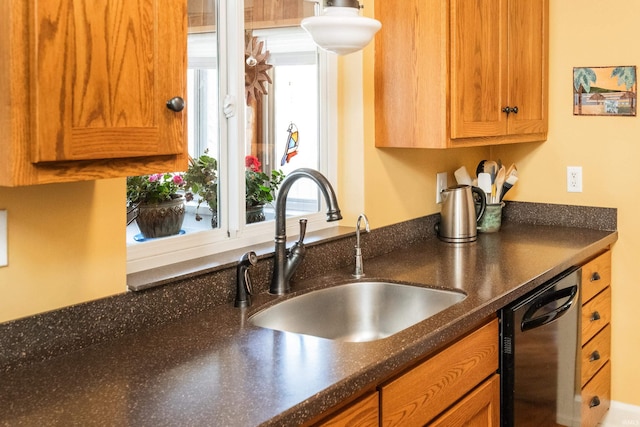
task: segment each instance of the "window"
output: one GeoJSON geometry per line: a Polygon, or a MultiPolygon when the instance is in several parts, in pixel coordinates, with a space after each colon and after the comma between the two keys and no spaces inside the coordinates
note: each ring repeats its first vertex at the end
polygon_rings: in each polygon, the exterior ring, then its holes
{"type": "MultiPolygon", "coordinates": [[[[205,205],[199,206],[198,215],[202,220],[196,221],[196,201],[188,203],[182,235],[141,241],[135,222],[127,227],[128,272],[132,273],[272,240],[274,235],[273,206],[267,203],[259,214],[257,223],[246,201],[246,155],[268,176],[274,170],[287,174],[300,166],[320,170],[335,185],[335,123],[335,58],[319,52],[299,23],[302,18],[313,14],[313,2],[298,0],[295,7],[276,0],[265,0],[261,2],[226,0],[189,0],[188,73],[187,105],[189,152],[195,159],[205,153],[218,161],[217,209],[213,212],[205,205]],[[288,143],[294,131],[298,132],[298,149],[285,164],[288,143]]],[[[315,184],[307,180],[298,180],[290,190],[287,203],[288,235],[297,234],[297,218],[303,216],[308,219],[308,231],[336,225],[325,221],[325,207],[315,184]]]]}

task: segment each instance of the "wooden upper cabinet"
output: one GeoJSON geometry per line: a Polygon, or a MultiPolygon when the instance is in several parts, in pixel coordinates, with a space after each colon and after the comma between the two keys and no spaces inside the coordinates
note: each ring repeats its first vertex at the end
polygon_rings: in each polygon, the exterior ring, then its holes
{"type": "Polygon", "coordinates": [[[376,17],[382,21],[382,30],[376,37],[375,74],[376,120],[376,147],[391,147],[445,148],[546,140],[548,124],[548,0],[409,0],[400,7],[392,2],[375,2],[376,17]]]}
{"type": "Polygon", "coordinates": [[[501,110],[509,104],[508,90],[509,86],[508,69],[505,65],[508,52],[507,0],[470,1],[460,0],[451,0],[451,44],[452,48],[451,63],[451,139],[485,136],[499,136],[507,133],[507,114],[501,110]]]}
{"type": "Polygon", "coordinates": [[[0,59],[8,58],[9,80],[0,84],[3,93],[8,93],[12,107],[7,118],[0,123],[1,133],[9,137],[1,151],[9,160],[6,169],[0,170],[0,185],[21,185],[115,177],[185,169],[187,156],[186,133],[186,109],[178,112],[167,109],[167,101],[175,97],[186,99],[186,0],[7,0],[2,7],[7,13],[1,18],[0,59]]]}
{"type": "Polygon", "coordinates": [[[509,94],[508,105],[512,108],[518,106],[518,113],[508,115],[508,133],[519,135],[533,135],[534,140],[546,139],[548,122],[548,0],[525,1],[521,0],[511,0],[509,4],[509,47],[508,51],[509,83],[509,94]]]}

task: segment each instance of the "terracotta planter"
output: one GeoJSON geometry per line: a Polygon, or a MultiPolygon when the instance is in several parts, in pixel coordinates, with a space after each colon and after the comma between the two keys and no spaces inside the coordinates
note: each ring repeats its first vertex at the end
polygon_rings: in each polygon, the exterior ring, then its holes
{"type": "Polygon", "coordinates": [[[172,200],[156,204],[147,204],[141,203],[138,207],[138,214],[136,218],[136,222],[142,234],[146,238],[154,238],[175,235],[179,233],[183,223],[185,212],[184,197],[180,197],[172,200]]]}

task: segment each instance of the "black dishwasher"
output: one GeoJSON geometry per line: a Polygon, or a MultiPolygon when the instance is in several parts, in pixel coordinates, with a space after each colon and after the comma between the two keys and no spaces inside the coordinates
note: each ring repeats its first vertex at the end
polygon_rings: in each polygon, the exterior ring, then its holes
{"type": "Polygon", "coordinates": [[[577,375],[579,316],[580,267],[573,267],[500,311],[500,338],[501,343],[500,362],[501,384],[501,423],[503,427],[523,427],[568,426],[579,425],[580,411],[579,375],[577,375]]]}

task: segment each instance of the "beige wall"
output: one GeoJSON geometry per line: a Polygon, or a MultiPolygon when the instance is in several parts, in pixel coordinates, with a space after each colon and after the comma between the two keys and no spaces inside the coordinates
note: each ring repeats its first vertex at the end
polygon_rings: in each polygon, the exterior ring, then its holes
{"type": "MultiPolygon", "coordinates": [[[[615,3],[615,10],[602,10],[603,2],[595,0],[565,0],[551,3],[551,58],[550,125],[549,140],[543,144],[526,144],[510,147],[445,150],[379,149],[374,148],[373,87],[373,54],[371,45],[366,52],[342,59],[341,159],[339,163],[341,205],[347,215],[344,223],[349,224],[360,211],[366,212],[374,228],[439,211],[435,201],[435,173],[441,171],[453,172],[460,164],[472,169],[479,160],[489,156],[518,164],[521,180],[508,197],[517,200],[618,207],[620,239],[615,246],[613,261],[613,399],[640,406],[640,394],[636,391],[640,378],[634,355],[640,352],[640,316],[634,315],[640,296],[638,258],[640,254],[640,227],[636,218],[638,177],[634,163],[640,156],[640,118],[573,117],[571,111],[571,74],[573,66],[622,65],[640,65],[640,49],[633,48],[640,16],[640,1],[622,0],[615,3]],[[565,171],[567,165],[583,165],[584,193],[566,194],[565,171]],[[353,191],[356,182],[365,184],[364,193],[353,191]]],[[[0,188],[0,209],[9,209],[9,267],[0,268],[0,322],[125,291],[126,258],[123,202],[124,180],[116,180],[12,189],[0,188]]],[[[373,0],[364,1],[367,15],[373,10],[373,0]]]]}
{"type": "Polygon", "coordinates": [[[35,186],[19,188],[0,188],[0,209],[6,209],[8,217],[8,267],[0,267],[0,322],[18,318],[126,291],[125,212],[123,208],[125,185],[123,179],[90,182],[35,186]]]}

